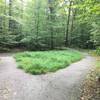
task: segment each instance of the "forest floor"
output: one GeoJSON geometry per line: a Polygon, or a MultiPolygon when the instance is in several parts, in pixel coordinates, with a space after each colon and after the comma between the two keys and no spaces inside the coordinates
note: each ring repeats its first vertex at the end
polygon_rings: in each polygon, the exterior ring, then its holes
{"type": "MultiPolygon", "coordinates": [[[[92,71],[90,71],[92,72],[88,74],[86,80],[84,82],[83,88],[82,91],[83,89],[82,93],[81,100],[100,100],[100,80],[98,80],[96,73],[98,71],[94,70],[92,71]]],[[[99,73],[100,75],[100,72],[99,73]]]]}
{"type": "Polygon", "coordinates": [[[87,76],[85,81],[84,82],[82,92],[81,100],[100,100],[100,57],[98,56],[96,56],[96,62],[95,66],[93,66],[92,70],[90,72],[87,76]]]}
{"type": "Polygon", "coordinates": [[[60,70],[54,73],[50,73],[45,75],[32,75],[28,74],[23,71],[19,69],[17,69],[16,63],[12,55],[8,54],[0,54],[0,100],[37,100],[80,100],[81,90],[82,85],[85,78],[89,71],[92,67],[90,66],[94,66],[95,62],[95,58],[92,57],[88,55],[82,60],[72,64],[67,68],[60,70]]]}

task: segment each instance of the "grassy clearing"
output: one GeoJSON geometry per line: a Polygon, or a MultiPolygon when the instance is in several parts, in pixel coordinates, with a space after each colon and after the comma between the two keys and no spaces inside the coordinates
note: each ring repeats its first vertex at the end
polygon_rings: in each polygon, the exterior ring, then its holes
{"type": "Polygon", "coordinates": [[[47,51],[33,52],[29,52],[17,53],[15,56],[15,58],[18,64],[18,67],[25,70],[25,72],[27,72],[33,74],[44,74],[48,72],[54,72],[58,70],[59,69],[65,68],[66,67],[72,63],[81,59],[82,58],[82,54],[80,52],[71,50],[63,50],[59,51],[47,51]]]}

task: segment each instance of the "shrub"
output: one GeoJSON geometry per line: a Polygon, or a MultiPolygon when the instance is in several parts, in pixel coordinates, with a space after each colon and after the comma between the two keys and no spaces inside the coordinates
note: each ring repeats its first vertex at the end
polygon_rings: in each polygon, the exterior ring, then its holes
{"type": "Polygon", "coordinates": [[[97,47],[96,52],[97,55],[100,56],[100,47],[97,47]]]}
{"type": "Polygon", "coordinates": [[[72,63],[81,59],[82,57],[81,53],[76,51],[66,50],[63,50],[59,51],[49,51],[33,52],[27,52],[19,53],[15,55],[15,58],[18,63],[18,67],[25,70],[25,72],[27,72],[33,74],[44,74],[48,72],[54,72],[58,70],[66,67],[72,63]]]}

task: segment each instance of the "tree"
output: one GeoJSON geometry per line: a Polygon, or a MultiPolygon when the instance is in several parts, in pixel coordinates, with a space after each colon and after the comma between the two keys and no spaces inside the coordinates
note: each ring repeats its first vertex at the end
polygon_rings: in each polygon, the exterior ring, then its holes
{"type": "Polygon", "coordinates": [[[25,0],[27,1],[19,0],[0,0],[0,44],[1,46],[9,48],[20,47],[28,48],[30,50],[39,50],[60,48],[64,46],[69,47],[91,48],[95,46],[99,46],[100,42],[100,31],[99,29],[100,23],[99,19],[100,15],[100,10],[99,12],[100,6],[100,1],[98,0],[41,0],[25,0]]]}
{"type": "Polygon", "coordinates": [[[66,36],[66,42],[65,40],[66,44],[65,42],[66,46],[69,46],[69,31],[70,23],[71,11],[72,1],[70,0],[69,1],[68,14],[66,25],[67,29],[66,27],[66,33],[64,34],[66,34],[65,38],[66,36]]]}

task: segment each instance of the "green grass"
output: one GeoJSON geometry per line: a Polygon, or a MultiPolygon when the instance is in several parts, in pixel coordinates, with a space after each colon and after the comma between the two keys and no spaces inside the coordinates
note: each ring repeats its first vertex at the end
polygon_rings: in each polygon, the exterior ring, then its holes
{"type": "Polygon", "coordinates": [[[100,68],[100,62],[97,62],[96,65],[96,67],[100,68]]]}
{"type": "Polygon", "coordinates": [[[26,73],[27,72],[33,74],[44,74],[48,72],[54,72],[58,70],[59,69],[65,68],[66,67],[72,63],[81,59],[82,58],[82,54],[80,52],[73,50],[62,50],[58,51],[47,51],[33,52],[29,52],[17,53],[15,56],[15,58],[18,64],[18,68],[24,69],[26,73]]]}
{"type": "Polygon", "coordinates": [[[97,56],[96,59],[96,66],[99,70],[100,68],[100,56],[97,56]]]}

